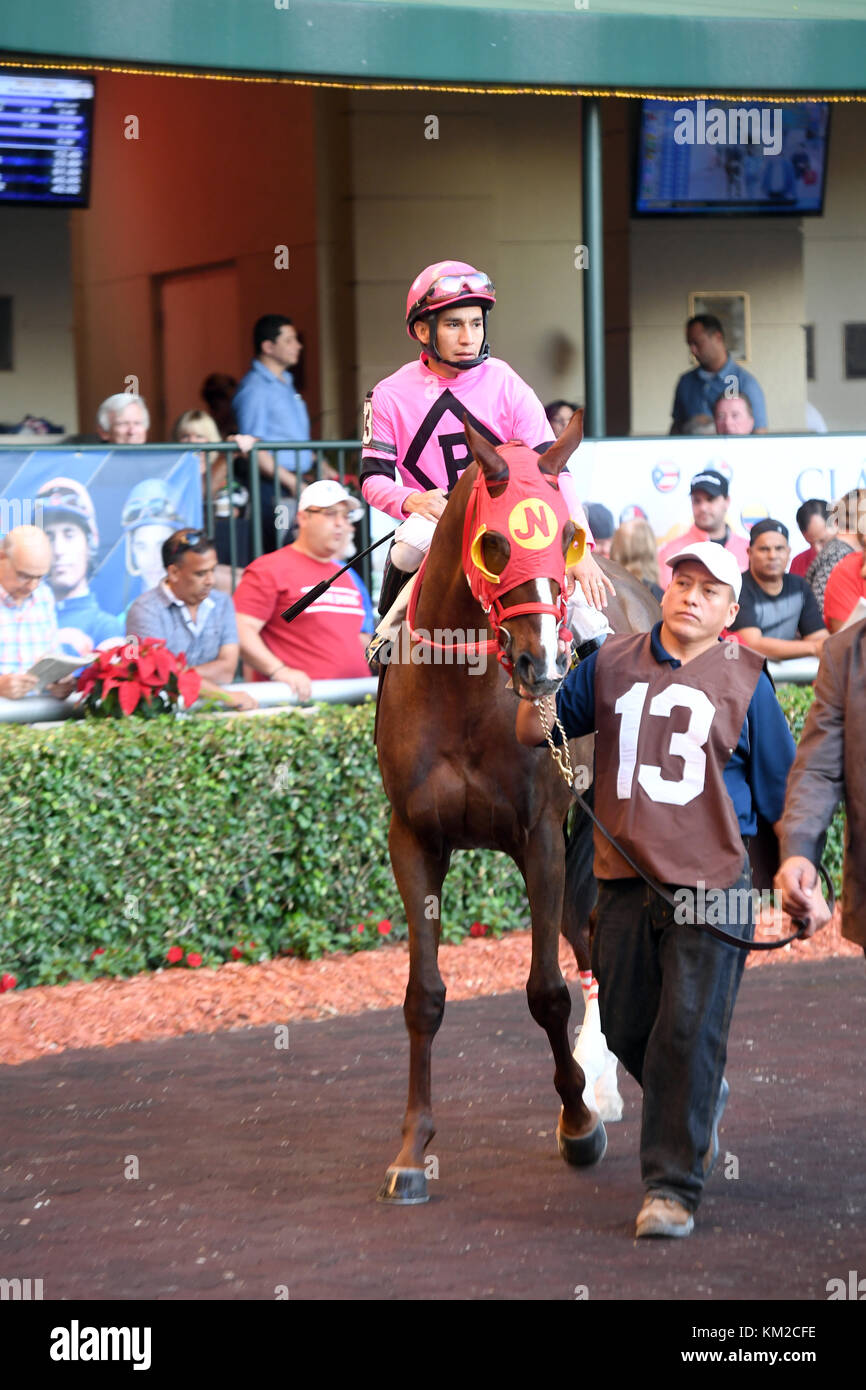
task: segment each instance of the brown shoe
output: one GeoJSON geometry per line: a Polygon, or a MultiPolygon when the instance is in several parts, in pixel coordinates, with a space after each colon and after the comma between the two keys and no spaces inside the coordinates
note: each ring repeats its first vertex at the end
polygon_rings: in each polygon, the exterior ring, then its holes
{"type": "Polygon", "coordinates": [[[649,1192],[646,1197],[636,1222],[636,1238],[649,1237],[686,1237],[693,1231],[694,1220],[691,1212],[677,1200],[649,1192]]]}

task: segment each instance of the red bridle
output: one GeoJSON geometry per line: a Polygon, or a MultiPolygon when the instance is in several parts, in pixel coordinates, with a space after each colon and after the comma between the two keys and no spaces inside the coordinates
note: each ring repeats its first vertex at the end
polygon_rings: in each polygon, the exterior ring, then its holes
{"type": "Polygon", "coordinates": [[[509,470],[502,492],[492,498],[483,471],[479,468],[465,514],[462,548],[462,564],[471,592],[485,612],[495,637],[480,643],[439,644],[415,629],[415,616],[426,557],[411,595],[407,621],[411,639],[435,649],[467,654],[494,653],[510,676],[513,666],[502,647],[501,626],[510,619],[533,614],[551,615],[557,618],[558,637],[569,642],[572,636],[564,627],[567,608],[564,559],[561,544],[562,528],[571,517],[556,480],[540,473],[537,453],[523,444],[509,443],[495,450],[509,470]],[[546,577],[558,586],[559,594],[556,603],[532,601],[506,605],[503,598],[521,584],[546,577]],[[510,547],[509,559],[499,576],[489,571],[483,563],[482,544],[484,533],[495,531],[504,536],[510,547]]]}

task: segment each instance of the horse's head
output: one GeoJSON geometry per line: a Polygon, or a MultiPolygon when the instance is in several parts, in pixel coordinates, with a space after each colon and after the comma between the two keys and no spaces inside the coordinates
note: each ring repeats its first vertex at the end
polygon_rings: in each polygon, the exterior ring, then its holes
{"type": "Polygon", "coordinates": [[[559,488],[558,477],[582,437],[582,411],[577,412],[559,440],[544,455],[515,440],[495,448],[464,420],[466,438],[478,468],[466,512],[463,541],[463,567],[474,597],[481,603],[500,643],[500,660],[512,672],[515,691],[524,698],[535,699],[555,691],[567,670],[569,651],[563,636],[566,607],[565,568],[581,558],[586,537],[576,528],[559,488]]]}

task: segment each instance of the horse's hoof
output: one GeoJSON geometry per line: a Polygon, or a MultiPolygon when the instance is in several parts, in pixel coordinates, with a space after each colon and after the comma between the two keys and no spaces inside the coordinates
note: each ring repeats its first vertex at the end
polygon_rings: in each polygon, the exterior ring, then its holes
{"type": "Polygon", "coordinates": [[[429,1200],[426,1175],[423,1169],[392,1167],[387,1170],[385,1179],[377,1195],[377,1201],[397,1205],[412,1205],[424,1203],[429,1200]]]}
{"type": "Polygon", "coordinates": [[[607,1150],[607,1137],[603,1122],[600,1117],[595,1127],[589,1134],[579,1138],[569,1137],[562,1132],[561,1121],[557,1124],[557,1142],[560,1154],[567,1164],[574,1166],[590,1166],[601,1161],[607,1150]]]}

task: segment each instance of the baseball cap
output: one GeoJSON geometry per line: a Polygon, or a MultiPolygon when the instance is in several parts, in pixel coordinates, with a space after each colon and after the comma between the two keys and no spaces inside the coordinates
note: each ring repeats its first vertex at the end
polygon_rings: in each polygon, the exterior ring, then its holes
{"type": "Polygon", "coordinates": [[[612,538],[616,529],[613,515],[607,507],[599,503],[589,502],[584,504],[584,509],[593,537],[597,540],[606,540],[612,538]]]}
{"type": "Polygon", "coordinates": [[[789,534],[788,530],[783,523],[771,518],[765,518],[752,525],[750,532],[750,541],[767,532],[775,532],[781,534],[787,543],[789,538],[789,534]]]}
{"type": "Polygon", "coordinates": [[[697,490],[701,490],[714,497],[729,495],[728,482],[724,475],[715,469],[707,468],[693,477],[690,484],[690,494],[697,490]]]}
{"type": "Polygon", "coordinates": [[[326,479],[314,482],[304,489],[298,502],[298,511],[310,508],[325,509],[345,502],[349,508],[349,520],[358,521],[363,514],[363,509],[357,504],[357,500],[336,480],[326,479]]]}
{"type": "Polygon", "coordinates": [[[668,558],[667,563],[673,571],[678,563],[687,559],[693,559],[701,563],[719,581],[729,584],[734,592],[735,600],[739,602],[742,584],[742,575],[734,555],[722,546],[711,541],[697,543],[688,547],[668,558]]]}

